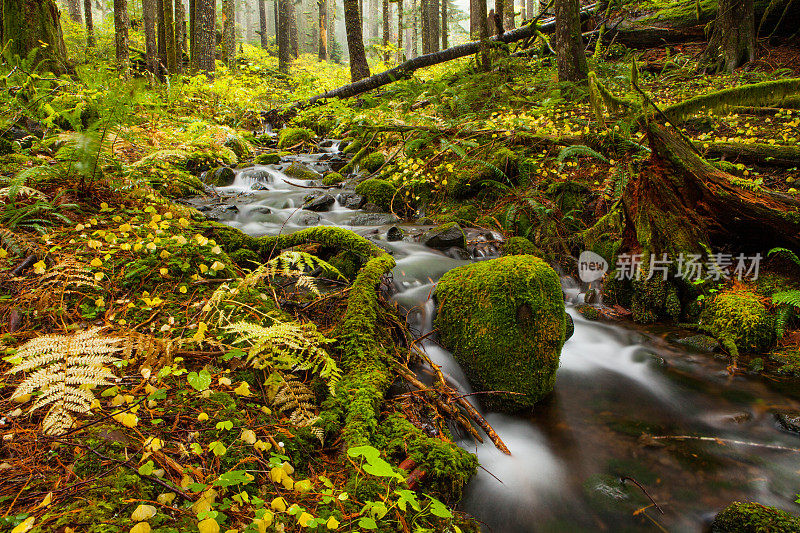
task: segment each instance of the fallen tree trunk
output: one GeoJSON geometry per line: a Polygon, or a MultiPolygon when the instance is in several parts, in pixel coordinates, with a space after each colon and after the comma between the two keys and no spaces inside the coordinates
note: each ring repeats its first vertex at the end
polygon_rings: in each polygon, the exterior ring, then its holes
{"type": "Polygon", "coordinates": [[[766,166],[793,167],[800,167],[800,148],[787,146],[779,146],[764,144],[749,144],[716,142],[709,144],[707,149],[703,143],[694,143],[698,150],[705,151],[706,155],[712,157],[724,157],[727,161],[754,164],[766,166]]]}
{"type": "MultiPolygon", "coordinates": [[[[326,99],[351,97],[380,87],[408,77],[416,70],[470,55],[478,53],[482,45],[481,41],[471,41],[445,50],[416,57],[386,71],[321,94],[300,102],[295,103],[289,108],[289,112],[309,106],[326,99]]],[[[543,33],[555,31],[555,19],[537,25],[535,20],[520,28],[489,38],[490,42],[506,44],[534,36],[539,31],[543,33]]],[[[582,17],[588,17],[597,4],[593,4],[582,9],[581,13],[582,17]]]]}

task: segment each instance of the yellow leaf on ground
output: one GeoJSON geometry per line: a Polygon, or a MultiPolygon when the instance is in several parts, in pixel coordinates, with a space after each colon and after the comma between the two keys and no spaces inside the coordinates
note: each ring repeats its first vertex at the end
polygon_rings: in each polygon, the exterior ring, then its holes
{"type": "Polygon", "coordinates": [[[220,527],[216,520],[212,518],[206,518],[198,523],[198,529],[200,533],[219,533],[220,527]]]}
{"type": "Polygon", "coordinates": [[[139,522],[148,520],[156,514],[157,510],[155,506],[150,505],[140,504],[134,511],[131,516],[132,520],[139,522]]]}
{"type": "Polygon", "coordinates": [[[140,522],[131,527],[130,533],[151,533],[151,526],[146,522],[140,522]]]}
{"type": "Polygon", "coordinates": [[[35,521],[36,517],[32,516],[26,519],[21,523],[11,530],[11,533],[26,533],[31,530],[35,521]]]}
{"type": "Polygon", "coordinates": [[[234,389],[234,393],[241,396],[249,396],[253,394],[250,390],[249,384],[246,382],[242,382],[239,386],[234,389]]]}

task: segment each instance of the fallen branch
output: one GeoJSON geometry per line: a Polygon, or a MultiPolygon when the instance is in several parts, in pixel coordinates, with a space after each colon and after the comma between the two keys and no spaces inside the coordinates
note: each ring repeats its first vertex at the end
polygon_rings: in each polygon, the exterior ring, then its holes
{"type": "Polygon", "coordinates": [[[735,445],[742,445],[765,448],[775,450],[795,452],[800,452],[799,448],[786,447],[781,445],[765,444],[746,441],[714,437],[692,436],[685,435],[681,436],[651,436],[650,438],[654,440],[694,440],[708,442],[713,442],[722,445],[734,444],[735,445]]]}
{"type": "Polygon", "coordinates": [[[724,157],[730,161],[770,166],[791,167],[800,167],[800,148],[789,146],[783,146],[763,144],[752,144],[717,142],[706,145],[700,142],[695,142],[695,146],[702,150],[706,150],[706,157],[724,157]]]}

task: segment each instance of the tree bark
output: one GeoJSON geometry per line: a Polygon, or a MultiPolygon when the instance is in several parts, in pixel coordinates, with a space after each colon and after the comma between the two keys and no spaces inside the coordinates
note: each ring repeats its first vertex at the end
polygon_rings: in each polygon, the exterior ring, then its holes
{"type": "Polygon", "coordinates": [[[72,69],[68,63],[58,8],[53,0],[0,0],[0,30],[0,48],[6,49],[12,56],[17,55],[25,59],[31,50],[38,49],[36,60],[41,62],[41,68],[49,71],[56,75],[71,73],[72,69]],[[50,46],[42,47],[40,43],[46,43],[50,46]]]}
{"type": "Polygon", "coordinates": [[[581,33],[580,11],[578,0],[555,0],[556,16],[556,29],[555,34],[558,71],[560,81],[579,82],[587,79],[588,69],[581,33]]]}
{"type": "Polygon", "coordinates": [[[418,0],[412,0],[412,10],[411,8],[412,19],[411,52],[409,55],[412,58],[417,57],[418,53],[419,39],[419,21],[418,0]]]}
{"type": "Polygon", "coordinates": [[[699,151],[704,151],[709,157],[725,157],[727,161],[759,165],[760,166],[787,167],[787,168],[800,167],[800,148],[791,146],[777,146],[765,144],[751,144],[716,142],[710,144],[705,149],[705,143],[694,143],[699,151]]]}
{"type": "Polygon", "coordinates": [[[429,0],[420,0],[421,35],[422,39],[422,53],[423,55],[431,53],[430,33],[430,15],[429,0]]]}
{"type": "Polygon", "coordinates": [[[197,0],[189,0],[189,30],[190,52],[190,70],[193,72],[198,69],[197,44],[197,0]]]}
{"type": "Polygon", "coordinates": [[[186,24],[186,14],[183,0],[176,0],[175,5],[175,32],[177,56],[177,70],[180,75],[184,72],[184,58],[187,51],[186,35],[187,31],[186,24]]]}
{"type": "Polygon", "coordinates": [[[401,63],[403,60],[404,38],[405,31],[404,26],[403,16],[404,16],[403,10],[404,8],[403,4],[403,0],[397,0],[397,27],[398,31],[397,50],[397,63],[401,63]]]}
{"type": "Polygon", "coordinates": [[[371,75],[370,74],[363,43],[362,30],[362,22],[360,17],[358,0],[344,0],[344,13],[348,47],[350,58],[351,81],[356,82],[371,75]]]}
{"type": "Polygon", "coordinates": [[[317,0],[318,10],[319,8],[318,29],[318,57],[320,61],[326,61],[329,59],[328,50],[328,34],[327,30],[328,26],[328,5],[327,0],[317,0]]]}
{"type": "Polygon", "coordinates": [[[223,47],[225,63],[229,68],[233,68],[235,64],[236,43],[235,24],[235,0],[223,0],[224,21],[223,30],[223,47]]]}
{"type": "Polygon", "coordinates": [[[292,30],[288,21],[289,13],[288,14],[290,0],[278,0],[278,34],[276,38],[278,47],[279,63],[279,71],[283,73],[288,73],[291,59],[290,40],[289,32],[292,30]]]}
{"type": "Polygon", "coordinates": [[[177,56],[175,32],[175,21],[173,0],[162,0],[164,31],[164,49],[166,60],[166,66],[169,74],[177,74],[177,56]]]}
{"type": "Polygon", "coordinates": [[[494,16],[495,34],[499,35],[504,33],[504,22],[505,0],[495,0],[494,12],[494,16]]]}
{"type": "Polygon", "coordinates": [[[84,0],[84,14],[86,22],[87,43],[87,47],[91,48],[95,46],[95,39],[93,19],[92,8],[92,0],[84,0]]]}
{"type": "Polygon", "coordinates": [[[448,23],[449,14],[448,11],[448,4],[450,0],[441,0],[441,34],[442,50],[449,48],[448,23]]]}
{"type": "Polygon", "coordinates": [[[428,0],[429,17],[430,44],[432,53],[440,51],[440,13],[439,0],[428,0]]]}
{"type": "Polygon", "coordinates": [[[122,77],[127,78],[129,74],[130,63],[129,58],[129,39],[128,35],[129,29],[129,21],[127,9],[127,0],[114,0],[115,47],[117,67],[122,77]]]}
{"type": "Polygon", "coordinates": [[[81,10],[79,0],[67,0],[67,7],[69,15],[72,21],[78,23],[78,24],[82,23],[81,10]]]}
{"type": "Polygon", "coordinates": [[[755,12],[753,0],[720,0],[713,32],[707,49],[704,55],[707,71],[712,72],[722,71],[731,73],[738,67],[755,59],[755,12]]]}
{"type": "MultiPolygon", "coordinates": [[[[486,0],[470,0],[470,37],[473,42],[484,42],[488,37],[487,14],[486,0]]],[[[478,62],[482,70],[488,71],[490,66],[490,61],[485,45],[480,48],[480,53],[478,58],[478,62]]]]}
{"type": "MultiPolygon", "coordinates": [[[[262,49],[268,49],[267,18],[265,0],[257,0],[258,4],[259,14],[259,27],[260,41],[262,49]]],[[[281,20],[281,24],[286,20],[284,15],[281,20]]]]}
{"type": "Polygon", "coordinates": [[[143,0],[142,5],[144,31],[145,41],[145,53],[146,63],[148,71],[155,76],[159,75],[158,66],[156,32],[156,23],[157,19],[156,12],[156,0],[143,0]]]}
{"type": "Polygon", "coordinates": [[[297,18],[296,7],[293,0],[289,0],[288,5],[289,36],[290,42],[290,52],[292,57],[296,59],[299,57],[299,35],[297,18]]]}
{"type": "Polygon", "coordinates": [[[507,30],[515,29],[516,26],[515,21],[515,9],[514,0],[505,0],[504,13],[504,28],[507,30]]]}
{"type": "Polygon", "coordinates": [[[216,0],[195,0],[196,4],[196,25],[197,35],[196,39],[197,51],[197,66],[199,70],[205,72],[211,79],[215,71],[215,51],[216,37],[215,33],[216,5],[216,0]]]}
{"type": "Polygon", "coordinates": [[[538,0],[527,0],[526,5],[526,18],[531,19],[535,17],[538,13],[538,0]]]}
{"type": "Polygon", "coordinates": [[[382,38],[384,51],[383,56],[383,62],[388,63],[390,58],[390,54],[388,49],[391,38],[390,37],[390,21],[389,0],[382,0],[382,16],[383,34],[382,38]]]}

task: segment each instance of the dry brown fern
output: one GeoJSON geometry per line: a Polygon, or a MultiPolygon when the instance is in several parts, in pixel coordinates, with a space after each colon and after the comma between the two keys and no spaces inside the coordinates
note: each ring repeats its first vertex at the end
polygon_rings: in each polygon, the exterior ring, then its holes
{"type": "Polygon", "coordinates": [[[295,376],[291,374],[280,374],[281,380],[278,390],[273,400],[273,406],[280,412],[288,414],[290,422],[297,428],[308,427],[315,436],[323,443],[323,432],[321,428],[315,427],[314,423],[318,421],[319,417],[316,413],[315,398],[312,391],[301,381],[295,376]]]}
{"type": "Polygon", "coordinates": [[[100,328],[95,327],[69,335],[45,335],[31,340],[20,347],[16,355],[18,361],[8,372],[13,374],[32,371],[13,393],[12,399],[20,398],[38,391],[41,393],[28,411],[32,412],[50,404],[50,408],[42,423],[45,434],[57,435],[67,431],[75,423],[71,413],[88,413],[95,398],[89,387],[113,384],[116,376],[106,365],[119,360],[113,354],[120,353],[122,338],[100,336],[100,328]]]}
{"type": "Polygon", "coordinates": [[[4,248],[9,252],[18,257],[24,257],[38,252],[40,247],[37,243],[31,240],[20,233],[16,233],[6,228],[0,228],[0,247],[4,248]]]}
{"type": "Polygon", "coordinates": [[[136,332],[128,332],[122,340],[122,358],[126,360],[137,358],[142,362],[142,366],[148,367],[152,369],[161,367],[171,363],[174,353],[183,343],[183,339],[167,339],[159,338],[149,335],[136,332]]]}

